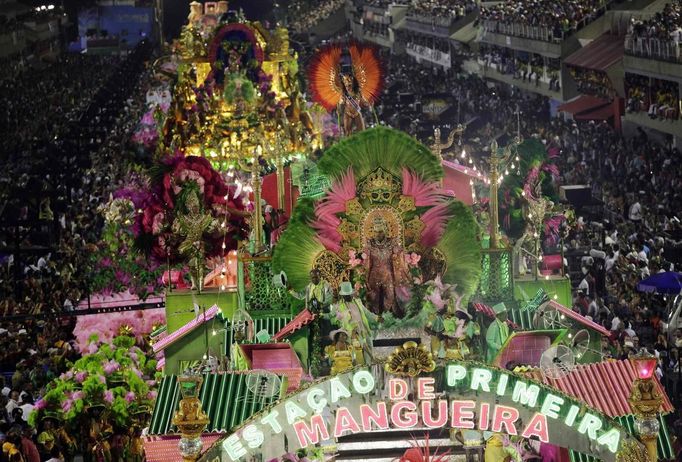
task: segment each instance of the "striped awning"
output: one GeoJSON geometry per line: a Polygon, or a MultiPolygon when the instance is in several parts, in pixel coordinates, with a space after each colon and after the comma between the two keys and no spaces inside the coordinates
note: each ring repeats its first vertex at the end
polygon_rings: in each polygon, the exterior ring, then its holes
{"type": "MultiPolygon", "coordinates": [[[[151,436],[143,437],[143,442],[146,462],[183,462],[178,446],[180,439],[180,435],[171,435],[169,436],[151,436]]],[[[211,434],[203,434],[201,437],[204,451],[211,447],[217,440],[224,436],[222,433],[215,433],[211,434]]]]}
{"type": "MultiPolygon", "coordinates": [[[[538,381],[560,390],[613,418],[628,416],[633,413],[628,400],[632,384],[638,376],[635,368],[631,361],[605,361],[597,363],[579,365],[569,374],[559,379],[546,378],[539,369],[534,369],[528,372],[528,376],[538,381]]],[[[664,398],[661,409],[661,414],[666,414],[675,410],[658,379],[654,378],[658,390],[664,398]]]]}
{"type": "Polygon", "coordinates": [[[315,319],[315,315],[306,308],[302,311],[281,329],[273,336],[273,340],[278,342],[300,329],[311,322],[315,319]]]}
{"type": "MultiPolygon", "coordinates": [[[[257,397],[249,388],[246,381],[249,374],[245,373],[230,372],[217,374],[205,374],[199,397],[204,411],[208,415],[210,422],[205,431],[209,433],[227,431],[240,424],[253,415],[280,398],[279,394],[272,397],[257,397]]],[[[149,427],[149,435],[161,435],[178,432],[171,422],[173,416],[177,410],[180,397],[177,376],[166,376],[162,379],[149,427]]]]}

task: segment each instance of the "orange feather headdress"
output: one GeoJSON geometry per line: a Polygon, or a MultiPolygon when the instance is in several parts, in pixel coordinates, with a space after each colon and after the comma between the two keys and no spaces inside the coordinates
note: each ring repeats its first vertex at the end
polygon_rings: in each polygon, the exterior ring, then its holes
{"type": "MultiPolygon", "coordinates": [[[[333,110],[339,103],[343,94],[343,88],[341,78],[342,73],[341,64],[344,48],[341,43],[332,43],[324,46],[315,54],[308,68],[309,85],[313,100],[323,106],[329,111],[333,110]]],[[[350,57],[353,76],[357,82],[363,99],[371,106],[379,99],[384,79],[384,70],[378,55],[377,47],[357,42],[352,42],[347,46],[350,57]]]]}

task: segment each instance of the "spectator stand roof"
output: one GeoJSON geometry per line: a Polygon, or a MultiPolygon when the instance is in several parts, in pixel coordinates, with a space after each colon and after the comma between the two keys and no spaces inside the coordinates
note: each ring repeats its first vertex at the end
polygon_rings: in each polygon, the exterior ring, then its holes
{"type": "Polygon", "coordinates": [[[596,71],[606,72],[609,68],[622,61],[624,53],[624,37],[608,34],[604,34],[565,58],[564,63],[568,65],[596,71]]]}

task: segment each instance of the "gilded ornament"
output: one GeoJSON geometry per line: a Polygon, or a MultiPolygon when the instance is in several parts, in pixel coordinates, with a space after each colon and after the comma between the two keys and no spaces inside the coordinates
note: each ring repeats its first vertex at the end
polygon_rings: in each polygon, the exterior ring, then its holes
{"type": "Polygon", "coordinates": [[[391,203],[400,190],[400,181],[387,171],[381,168],[377,168],[376,170],[365,177],[359,184],[359,195],[365,198],[374,204],[391,203]]]}
{"type": "Polygon", "coordinates": [[[317,255],[312,266],[319,270],[322,279],[328,282],[333,289],[337,290],[341,282],[345,280],[349,280],[349,276],[347,263],[336,254],[330,251],[326,250],[317,255]]]}
{"type": "Polygon", "coordinates": [[[354,198],[346,202],[345,207],[346,205],[346,215],[352,218],[360,218],[364,212],[364,209],[357,198],[354,198]]]}
{"type": "Polygon", "coordinates": [[[399,203],[397,207],[400,211],[404,213],[408,212],[413,211],[416,209],[415,205],[415,201],[414,197],[410,196],[406,196],[402,195],[400,199],[399,203]]]}
{"type": "Polygon", "coordinates": [[[408,341],[401,346],[396,348],[389,356],[384,367],[387,372],[394,375],[402,376],[415,377],[423,373],[428,373],[435,370],[436,364],[430,351],[422,345],[418,345],[415,341],[408,341]]]}
{"type": "Polygon", "coordinates": [[[349,243],[359,238],[359,233],[357,224],[352,223],[346,219],[342,219],[341,222],[337,228],[337,231],[341,234],[343,241],[349,243]]]}
{"type": "Polygon", "coordinates": [[[425,225],[419,217],[415,217],[405,224],[405,229],[404,231],[406,240],[409,242],[414,242],[419,240],[424,229],[425,225]]]}
{"type": "Polygon", "coordinates": [[[616,456],[616,462],[649,462],[649,456],[646,449],[633,438],[623,442],[621,449],[616,456]]]}

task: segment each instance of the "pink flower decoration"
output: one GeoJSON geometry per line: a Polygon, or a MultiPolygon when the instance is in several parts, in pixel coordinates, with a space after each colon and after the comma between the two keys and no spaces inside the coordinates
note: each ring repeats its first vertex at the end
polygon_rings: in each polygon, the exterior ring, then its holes
{"type": "Polygon", "coordinates": [[[152,390],[153,391],[148,392],[147,397],[147,399],[152,400],[156,399],[157,396],[157,392],[152,390]]]}
{"type": "Polygon", "coordinates": [[[130,403],[134,401],[136,397],[135,393],[131,391],[127,392],[124,398],[126,401],[126,402],[130,403]]]}
{"type": "Polygon", "coordinates": [[[46,408],[47,406],[46,400],[40,399],[34,403],[34,410],[41,410],[46,408]]]}
{"type": "Polygon", "coordinates": [[[104,393],[104,398],[103,396],[104,401],[110,404],[113,403],[114,399],[114,395],[112,391],[110,390],[106,390],[104,393]]]}
{"type": "Polygon", "coordinates": [[[159,212],[154,215],[152,222],[152,233],[156,235],[160,233],[162,231],[164,223],[165,218],[165,214],[163,212],[159,212]]]}
{"type": "Polygon", "coordinates": [[[81,391],[76,391],[71,395],[71,399],[75,401],[78,400],[80,400],[84,398],[84,393],[81,391]]]}
{"type": "Polygon", "coordinates": [[[98,375],[98,380],[102,383],[106,383],[106,378],[102,375],[98,375]]]}
{"type": "Polygon", "coordinates": [[[62,407],[62,411],[65,412],[65,413],[70,411],[73,405],[73,401],[69,399],[68,399],[64,401],[61,406],[62,407]]]}
{"type": "Polygon", "coordinates": [[[75,378],[76,382],[81,383],[83,383],[85,379],[86,379],[88,375],[87,372],[83,371],[82,371],[75,374],[75,378]]]}
{"type": "Polygon", "coordinates": [[[148,386],[152,387],[156,385],[156,381],[154,380],[147,380],[146,383],[148,386]]]}
{"type": "Polygon", "coordinates": [[[116,371],[120,369],[120,364],[114,360],[111,360],[104,364],[103,368],[105,373],[107,374],[111,374],[116,371]]]}

